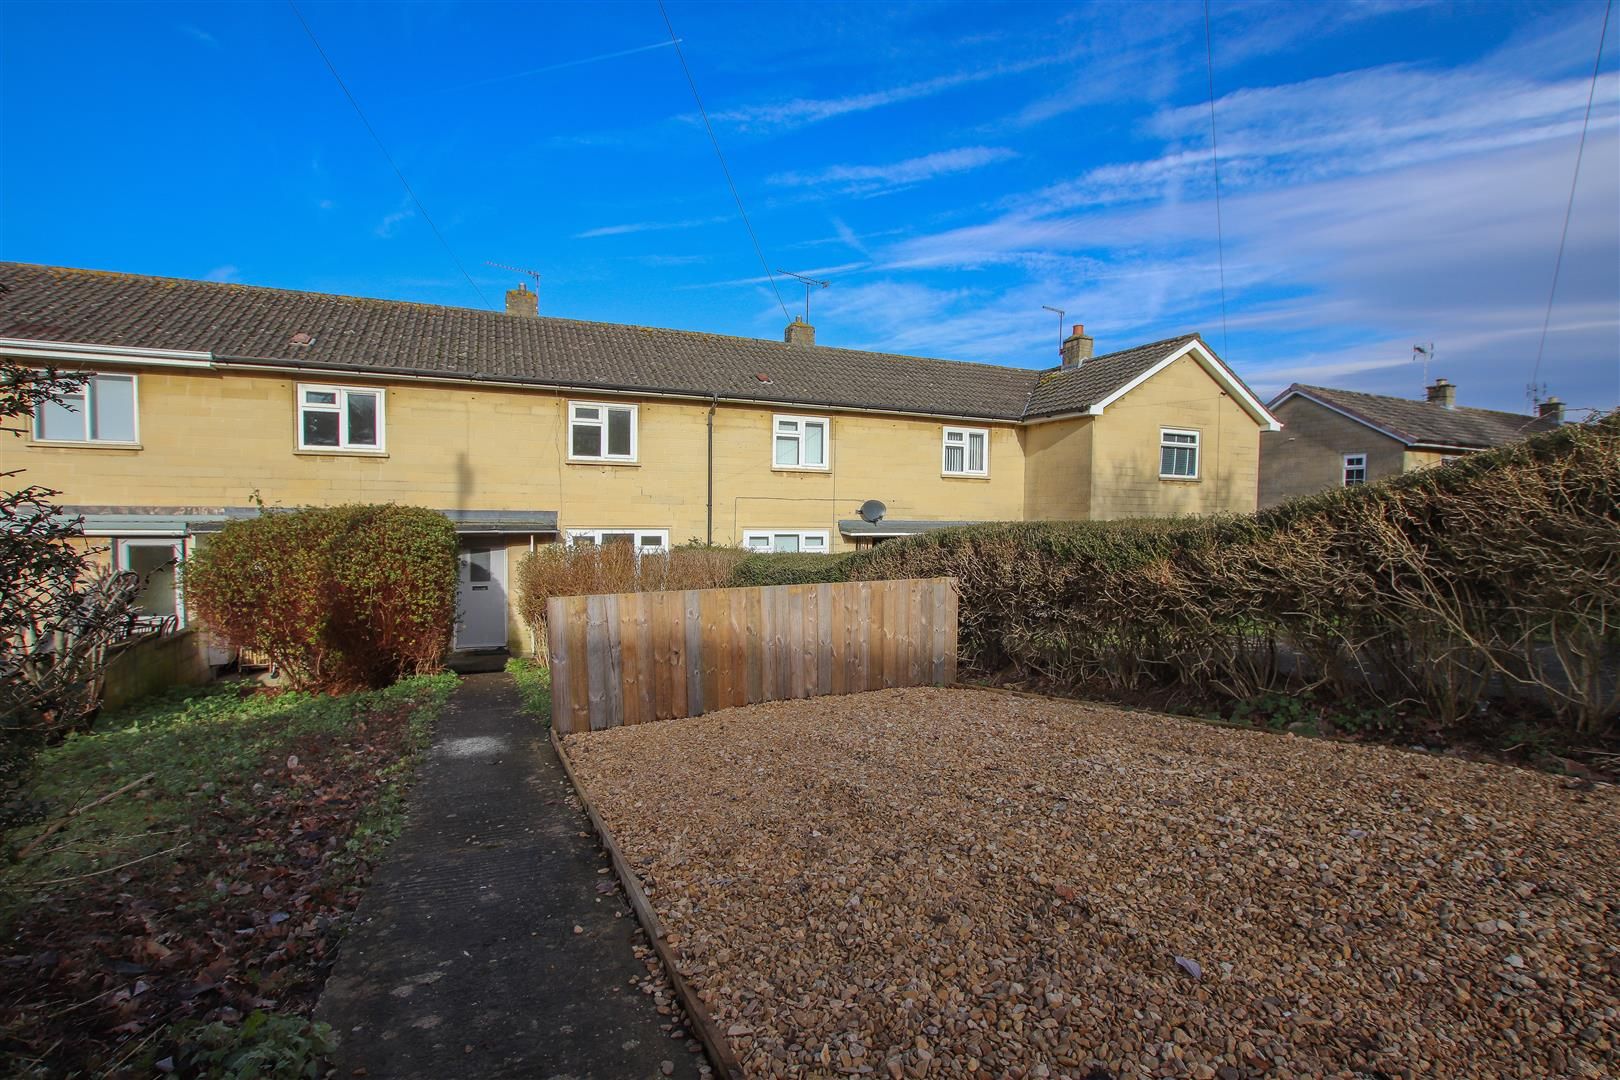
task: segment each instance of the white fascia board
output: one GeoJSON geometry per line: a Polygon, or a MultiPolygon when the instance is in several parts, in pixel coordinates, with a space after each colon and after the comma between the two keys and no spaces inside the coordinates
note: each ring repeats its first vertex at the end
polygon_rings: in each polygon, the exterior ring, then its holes
{"type": "Polygon", "coordinates": [[[1184,356],[1192,355],[1203,368],[1235,397],[1266,431],[1281,431],[1283,425],[1243,384],[1225,365],[1195,339],[1170,354],[1149,369],[1089,408],[1087,412],[1091,415],[1101,415],[1107,407],[1150,379],[1184,356]]]}
{"type": "Polygon", "coordinates": [[[0,351],[10,356],[37,360],[105,365],[169,366],[209,368],[213,366],[213,354],[202,352],[21,339],[0,338],[0,351]]]}

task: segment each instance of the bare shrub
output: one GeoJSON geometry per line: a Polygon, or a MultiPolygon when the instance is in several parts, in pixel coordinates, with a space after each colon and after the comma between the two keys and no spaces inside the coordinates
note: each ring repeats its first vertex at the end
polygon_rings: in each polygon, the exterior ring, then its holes
{"type": "Polygon", "coordinates": [[[547,640],[546,605],[551,597],[714,588],[727,587],[737,566],[748,556],[742,549],[693,544],[657,553],[640,553],[629,543],[545,545],[526,555],[519,563],[514,580],[518,613],[543,651],[547,640]]]}

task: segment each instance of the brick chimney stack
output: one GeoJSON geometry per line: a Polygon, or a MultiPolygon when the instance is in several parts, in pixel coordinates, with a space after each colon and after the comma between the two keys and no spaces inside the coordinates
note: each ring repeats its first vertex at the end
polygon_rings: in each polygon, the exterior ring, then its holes
{"type": "Polygon", "coordinates": [[[1456,386],[1444,378],[1437,378],[1434,384],[1426,388],[1426,398],[1429,403],[1437,404],[1447,409],[1455,409],[1455,396],[1456,386]]]}
{"type": "Polygon", "coordinates": [[[526,286],[521,284],[515,289],[509,290],[506,294],[506,313],[515,315],[538,316],[538,293],[527,290],[526,286]]]}
{"type": "Polygon", "coordinates": [[[1061,368],[1068,369],[1077,369],[1087,360],[1093,356],[1094,339],[1084,333],[1083,324],[1074,324],[1072,334],[1060,344],[1061,368]]]}
{"type": "Polygon", "coordinates": [[[812,325],[804,322],[802,318],[795,317],[792,323],[787,326],[784,335],[784,340],[787,344],[806,347],[815,345],[815,330],[812,325]]]}
{"type": "Polygon", "coordinates": [[[1543,419],[1548,419],[1558,424],[1564,423],[1565,404],[1555,395],[1540,403],[1538,407],[1538,416],[1543,419]]]}

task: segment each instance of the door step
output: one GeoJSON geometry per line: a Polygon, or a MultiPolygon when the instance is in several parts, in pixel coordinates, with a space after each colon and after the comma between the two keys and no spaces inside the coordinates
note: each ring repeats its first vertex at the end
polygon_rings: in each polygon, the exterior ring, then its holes
{"type": "Polygon", "coordinates": [[[509,650],[504,647],[456,650],[451,652],[446,661],[446,666],[455,673],[464,675],[503,671],[511,655],[509,650]]]}

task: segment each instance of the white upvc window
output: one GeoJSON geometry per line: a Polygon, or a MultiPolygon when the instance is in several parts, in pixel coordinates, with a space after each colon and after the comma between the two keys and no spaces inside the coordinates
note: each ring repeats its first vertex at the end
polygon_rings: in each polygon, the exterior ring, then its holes
{"type": "Polygon", "coordinates": [[[634,462],[637,457],[638,406],[590,402],[569,402],[569,459],[575,461],[611,461],[634,462]]]}
{"type": "Polygon", "coordinates": [[[989,472],[988,456],[989,430],[984,428],[944,427],[943,432],[942,473],[947,476],[986,477],[989,472]]]}
{"type": "Polygon", "coordinates": [[[136,573],[141,578],[141,587],[133,605],[138,620],[162,621],[172,617],[178,626],[184,626],[186,622],[180,566],[185,554],[185,540],[165,538],[117,539],[117,564],[119,569],[136,573]]]}
{"type": "Polygon", "coordinates": [[[669,529],[637,528],[578,528],[565,531],[569,546],[605,546],[615,544],[632,545],[638,553],[655,553],[669,550],[669,529]]]}
{"type": "Polygon", "coordinates": [[[41,405],[36,412],[34,420],[34,438],[38,441],[109,444],[131,446],[138,443],[137,378],[133,375],[91,374],[86,383],[73,392],[41,405]]]}
{"type": "Polygon", "coordinates": [[[802,417],[778,415],[773,417],[773,467],[783,469],[824,470],[828,469],[830,420],[822,417],[802,417]]]}
{"type": "Polygon", "coordinates": [[[1348,453],[1343,455],[1343,486],[1347,487],[1364,484],[1367,480],[1367,453],[1348,453]]]}
{"type": "Polygon", "coordinates": [[[1200,434],[1195,430],[1162,428],[1160,444],[1160,477],[1164,479],[1199,479],[1199,452],[1200,434]]]}
{"type": "Polygon", "coordinates": [[[299,450],[382,452],[385,448],[384,390],[378,388],[361,388],[332,385],[298,384],[296,388],[298,405],[297,446],[299,450]]]}
{"type": "Polygon", "coordinates": [[[794,552],[825,553],[829,550],[830,532],[825,530],[790,530],[753,529],[743,531],[743,547],[751,551],[772,552],[794,552]]]}

